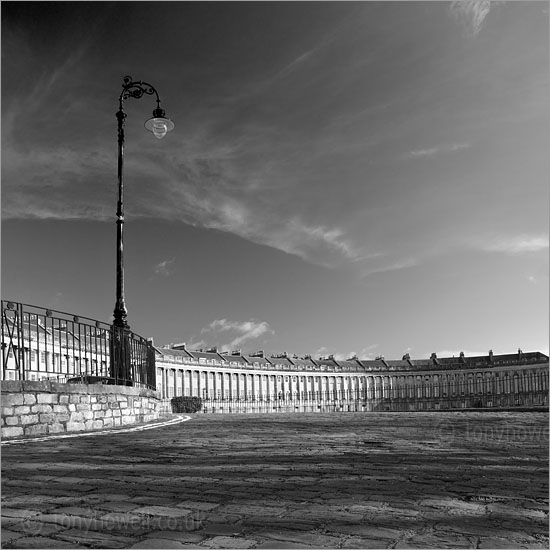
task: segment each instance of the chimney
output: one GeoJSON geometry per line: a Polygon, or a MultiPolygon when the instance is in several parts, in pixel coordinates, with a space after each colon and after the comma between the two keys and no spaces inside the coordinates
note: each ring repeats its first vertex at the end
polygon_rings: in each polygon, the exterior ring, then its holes
{"type": "Polygon", "coordinates": [[[402,360],[410,360],[410,355],[411,354],[407,353],[403,355],[402,360]]]}
{"type": "Polygon", "coordinates": [[[492,362],[493,360],[493,353],[492,349],[490,350],[489,351],[489,362],[492,362]]]}

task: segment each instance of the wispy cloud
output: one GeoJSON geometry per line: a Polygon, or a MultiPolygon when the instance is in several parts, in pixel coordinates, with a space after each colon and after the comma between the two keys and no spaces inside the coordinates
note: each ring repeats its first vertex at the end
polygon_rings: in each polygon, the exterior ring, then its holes
{"type": "Polygon", "coordinates": [[[212,333],[216,334],[229,333],[235,335],[233,339],[220,347],[231,350],[245,342],[256,339],[265,334],[274,334],[274,332],[266,321],[257,321],[253,319],[244,322],[232,321],[225,319],[217,319],[201,330],[201,334],[212,333]]]}
{"type": "Polygon", "coordinates": [[[170,276],[173,273],[174,269],[175,257],[170,259],[166,260],[160,262],[153,267],[153,271],[155,275],[166,277],[170,276]]]}
{"type": "Polygon", "coordinates": [[[422,149],[412,150],[404,154],[403,157],[406,159],[414,159],[431,158],[441,153],[446,153],[458,151],[466,149],[470,147],[471,145],[467,143],[454,143],[428,148],[422,149]]]}
{"type": "Polygon", "coordinates": [[[484,22],[490,11],[491,5],[496,3],[489,0],[455,0],[452,1],[449,9],[453,16],[459,20],[463,25],[468,35],[475,36],[480,32],[484,22]]]}
{"type": "Polygon", "coordinates": [[[365,278],[373,274],[400,270],[409,268],[415,266],[419,264],[419,259],[410,257],[406,258],[392,262],[380,263],[377,265],[368,265],[362,268],[361,273],[362,277],[365,278]]]}
{"type": "Polygon", "coordinates": [[[483,242],[475,243],[474,247],[483,251],[501,253],[514,255],[526,253],[543,251],[549,249],[549,238],[545,235],[517,235],[519,236],[497,237],[488,238],[483,242]]]}

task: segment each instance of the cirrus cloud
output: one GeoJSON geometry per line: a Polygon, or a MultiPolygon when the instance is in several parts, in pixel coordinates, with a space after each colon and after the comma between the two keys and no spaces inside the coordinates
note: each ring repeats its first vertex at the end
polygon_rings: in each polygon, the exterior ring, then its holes
{"type": "Polygon", "coordinates": [[[451,2],[450,10],[454,17],[461,21],[464,25],[468,34],[474,36],[479,33],[483,24],[491,9],[491,0],[455,0],[451,2]]]}

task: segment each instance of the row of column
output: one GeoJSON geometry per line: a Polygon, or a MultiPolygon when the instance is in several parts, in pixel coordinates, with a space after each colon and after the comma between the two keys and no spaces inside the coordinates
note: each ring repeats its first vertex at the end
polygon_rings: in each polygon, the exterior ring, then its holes
{"type": "Polygon", "coordinates": [[[291,400],[368,399],[404,399],[435,398],[465,395],[493,395],[548,391],[548,369],[543,367],[517,370],[458,373],[385,375],[380,376],[355,374],[345,375],[301,374],[257,374],[237,372],[224,372],[191,368],[175,368],[171,365],[157,363],[157,382],[165,398],[179,395],[196,396],[205,399],[240,399],[263,398],[291,400]]]}

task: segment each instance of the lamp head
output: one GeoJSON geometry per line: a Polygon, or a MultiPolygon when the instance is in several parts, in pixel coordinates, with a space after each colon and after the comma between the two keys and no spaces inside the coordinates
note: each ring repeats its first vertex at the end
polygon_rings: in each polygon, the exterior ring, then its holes
{"type": "Polygon", "coordinates": [[[165,112],[162,108],[158,108],[153,111],[153,117],[147,120],[144,125],[147,130],[152,132],[156,138],[161,139],[170,131],[174,130],[174,123],[169,119],[165,117],[165,112]]]}

